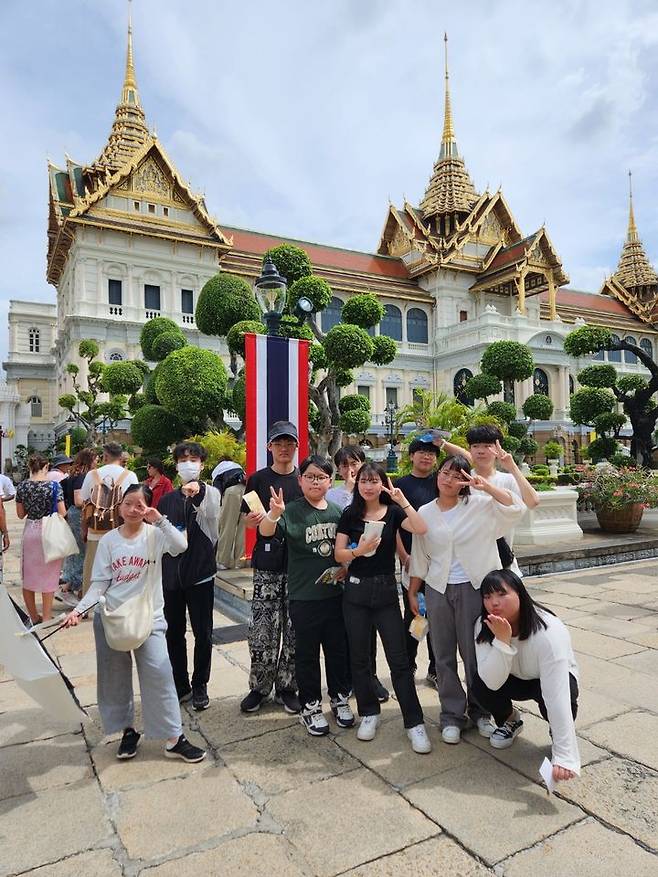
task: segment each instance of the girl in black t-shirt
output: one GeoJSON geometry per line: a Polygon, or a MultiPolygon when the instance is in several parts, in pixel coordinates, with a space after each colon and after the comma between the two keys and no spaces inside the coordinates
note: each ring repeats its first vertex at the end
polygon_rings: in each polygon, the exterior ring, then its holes
{"type": "Polygon", "coordinates": [[[343,512],[337,530],[335,555],[337,562],[350,564],[345,584],[343,611],[349,641],[353,683],[359,713],[361,717],[357,738],[364,741],[374,739],[379,721],[380,707],[372,681],[370,650],[370,634],[373,624],[379,633],[390,669],[393,686],[403,715],[404,723],[414,751],[421,753],[431,752],[431,748],[407,655],[404,627],[400,610],[395,573],[396,535],[401,528],[421,535],[427,530],[424,521],[413,508],[400,489],[394,488],[380,465],[366,464],[358,471],[352,503],[343,512]],[[366,539],[364,535],[365,526],[368,521],[385,523],[380,537],[366,539]]]}

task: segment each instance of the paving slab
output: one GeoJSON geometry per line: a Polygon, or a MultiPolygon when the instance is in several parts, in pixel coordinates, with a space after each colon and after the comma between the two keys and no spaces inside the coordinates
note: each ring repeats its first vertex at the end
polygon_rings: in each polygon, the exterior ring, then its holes
{"type": "Polygon", "coordinates": [[[321,877],[328,877],[396,851],[440,832],[440,828],[411,806],[385,783],[367,770],[363,769],[315,784],[311,789],[304,787],[279,795],[268,802],[266,810],[284,829],[287,837],[308,861],[313,873],[321,877]]]}
{"type": "Polygon", "coordinates": [[[345,877],[398,877],[435,877],[440,874],[449,877],[485,877],[494,873],[491,869],[485,867],[447,836],[442,835],[411,846],[397,853],[375,860],[345,873],[345,877]]]}
{"type": "Polygon", "coordinates": [[[658,630],[655,631],[647,629],[645,633],[644,630],[637,634],[633,634],[629,637],[627,637],[628,641],[644,646],[649,647],[654,649],[658,649],[658,630]]]}
{"type": "Polygon", "coordinates": [[[27,710],[36,703],[13,681],[6,681],[0,685],[0,714],[9,712],[27,710]]]}
{"type": "Polygon", "coordinates": [[[648,674],[658,678],[658,649],[649,648],[631,655],[623,656],[616,659],[615,663],[635,671],[648,674]]]}
{"type": "Polygon", "coordinates": [[[582,807],[595,816],[625,832],[658,852],[658,773],[642,765],[616,757],[603,761],[592,765],[581,776],[560,785],[560,795],[582,807]]]}
{"type": "MultiPolygon", "coordinates": [[[[270,733],[259,738],[242,741],[222,747],[221,758],[241,783],[252,783],[268,796],[359,768],[360,764],[330,738],[311,738],[300,725],[270,733]]],[[[355,736],[353,732],[344,738],[355,736]]]]}
{"type": "Polygon", "coordinates": [[[31,877],[121,877],[123,870],[116,861],[111,850],[107,849],[87,852],[68,857],[58,862],[41,867],[29,872],[31,877]]]}
{"type": "MultiPolygon", "coordinates": [[[[616,658],[642,651],[642,646],[613,637],[580,628],[574,625],[569,625],[569,631],[574,650],[607,660],[616,658]]],[[[561,619],[565,621],[563,613],[559,613],[561,619]]]]}
{"type": "Polygon", "coordinates": [[[0,720],[0,749],[5,746],[46,739],[60,735],[78,732],[80,727],[74,728],[70,723],[58,722],[42,710],[30,698],[29,702],[30,707],[26,709],[14,710],[5,713],[0,720]]]}
{"type": "Polygon", "coordinates": [[[229,662],[226,657],[217,650],[213,648],[212,669],[208,687],[208,694],[211,699],[230,697],[244,697],[248,690],[248,671],[243,667],[229,662]]]}
{"type": "MultiPolygon", "coordinates": [[[[98,778],[104,791],[111,792],[157,783],[163,780],[188,776],[206,770],[212,761],[207,759],[197,764],[188,764],[178,759],[167,759],[163,753],[164,743],[159,741],[141,739],[136,758],[129,760],[120,760],[116,758],[117,746],[116,742],[102,744],[94,747],[90,752],[98,778]]],[[[196,734],[190,733],[187,738],[196,745],[205,746],[205,742],[196,734]]]]}
{"type": "Polygon", "coordinates": [[[302,877],[309,874],[298,852],[283,838],[269,834],[251,833],[239,838],[225,841],[213,849],[183,857],[142,871],[140,877],[205,877],[205,875],[219,875],[225,877],[302,877]]]}
{"type": "Polygon", "coordinates": [[[0,799],[24,795],[51,788],[62,786],[94,778],[86,745],[83,736],[68,734],[42,741],[8,747],[3,750],[0,759],[1,770],[0,799]]]}
{"type": "Polygon", "coordinates": [[[553,836],[529,850],[519,853],[504,863],[504,877],[605,877],[618,877],[622,873],[638,877],[655,877],[658,867],[656,856],[642,849],[628,837],[611,830],[593,820],[589,819],[553,836]]]}
{"type": "Polygon", "coordinates": [[[105,815],[101,793],[95,781],[92,780],[67,787],[64,793],[58,788],[0,801],[0,823],[2,834],[2,854],[0,858],[0,877],[51,863],[108,841],[112,834],[110,825],[105,815]],[[57,818],[60,813],[66,814],[66,818],[57,818]]]}
{"type": "Polygon", "coordinates": [[[631,706],[658,712],[658,687],[654,676],[631,670],[612,661],[607,661],[588,655],[576,652],[576,659],[579,666],[581,687],[631,706]]]}
{"type": "Polygon", "coordinates": [[[591,631],[620,639],[624,639],[634,634],[642,633],[645,626],[642,619],[631,621],[607,617],[599,615],[589,614],[580,617],[571,621],[569,627],[571,628],[575,627],[591,631]]]}
{"type": "Polygon", "coordinates": [[[62,670],[67,677],[73,681],[80,677],[87,677],[90,675],[96,675],[97,671],[96,655],[95,651],[87,651],[64,655],[57,658],[62,670]]]}
{"type": "Polygon", "coordinates": [[[491,865],[582,818],[582,812],[577,808],[553,796],[549,798],[541,788],[484,753],[480,752],[477,761],[470,761],[462,767],[444,772],[407,788],[402,793],[408,800],[440,825],[461,844],[491,865]]]}
{"type": "Polygon", "coordinates": [[[242,713],[239,706],[241,697],[229,697],[212,702],[209,709],[197,715],[200,730],[213,746],[220,747],[226,744],[259,736],[266,733],[299,724],[298,716],[292,716],[286,713],[282,706],[271,703],[264,704],[258,712],[249,714],[242,713]]]}
{"type": "Polygon", "coordinates": [[[583,733],[589,740],[611,751],[648,766],[658,771],[658,716],[643,711],[632,711],[619,716],[613,719],[595,724],[587,728],[583,733]]]}
{"type": "Polygon", "coordinates": [[[117,830],[130,858],[139,859],[162,858],[223,836],[239,829],[255,828],[259,812],[252,801],[241,789],[225,767],[210,766],[187,777],[167,780],[142,788],[132,789],[119,793],[119,805],[116,820],[117,830]]]}

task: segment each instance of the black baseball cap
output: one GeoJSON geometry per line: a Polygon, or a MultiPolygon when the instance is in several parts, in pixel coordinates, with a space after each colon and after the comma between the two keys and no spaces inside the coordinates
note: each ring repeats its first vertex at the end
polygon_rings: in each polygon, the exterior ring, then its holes
{"type": "Polygon", "coordinates": [[[268,442],[284,436],[292,438],[298,443],[298,434],[297,427],[292,423],[288,421],[276,421],[270,428],[268,435],[268,442]]]}

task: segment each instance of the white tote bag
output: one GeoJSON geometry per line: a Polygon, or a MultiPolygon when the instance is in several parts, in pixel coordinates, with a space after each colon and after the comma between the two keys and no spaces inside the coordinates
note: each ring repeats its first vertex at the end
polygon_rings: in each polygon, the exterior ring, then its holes
{"type": "Polygon", "coordinates": [[[150,636],[153,625],[153,597],[156,578],[155,534],[152,525],[147,525],[147,538],[148,568],[143,588],[140,593],[127,600],[112,610],[108,609],[104,596],[99,599],[102,622],[106,640],[110,648],[125,652],[132,651],[140,647],[150,636]]]}
{"type": "Polygon", "coordinates": [[[57,484],[52,482],[52,510],[50,515],[42,518],[41,529],[42,546],[45,563],[64,558],[79,553],[79,549],[70,527],[64,518],[57,513],[57,484]]]}

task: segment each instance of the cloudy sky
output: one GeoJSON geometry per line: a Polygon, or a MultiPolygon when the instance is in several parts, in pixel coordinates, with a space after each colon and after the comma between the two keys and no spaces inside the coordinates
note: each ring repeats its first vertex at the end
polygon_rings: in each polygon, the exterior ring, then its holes
{"type": "MultiPolygon", "coordinates": [[[[650,258],[658,262],[658,211],[654,206],[658,177],[658,10],[655,0],[555,0],[544,2],[472,0],[459,4],[436,0],[276,0],[249,0],[133,0],[136,75],[146,115],[185,179],[204,195],[218,222],[366,251],[375,249],[389,201],[420,200],[439,149],[443,104],[443,31],[448,31],[453,112],[458,143],[478,190],[500,186],[525,234],[545,224],[575,288],[596,291],[606,273],[614,270],[627,224],[627,170],[633,169],[636,220],[650,258]]],[[[0,308],[3,327],[9,298],[55,300],[45,279],[47,200],[46,158],[63,164],[65,152],[81,164],[95,159],[108,136],[124,73],[127,0],[2,0],[0,11],[0,97],[4,115],[0,143],[0,308]]],[[[1,328],[0,355],[6,354],[6,329],[1,328]]]]}

